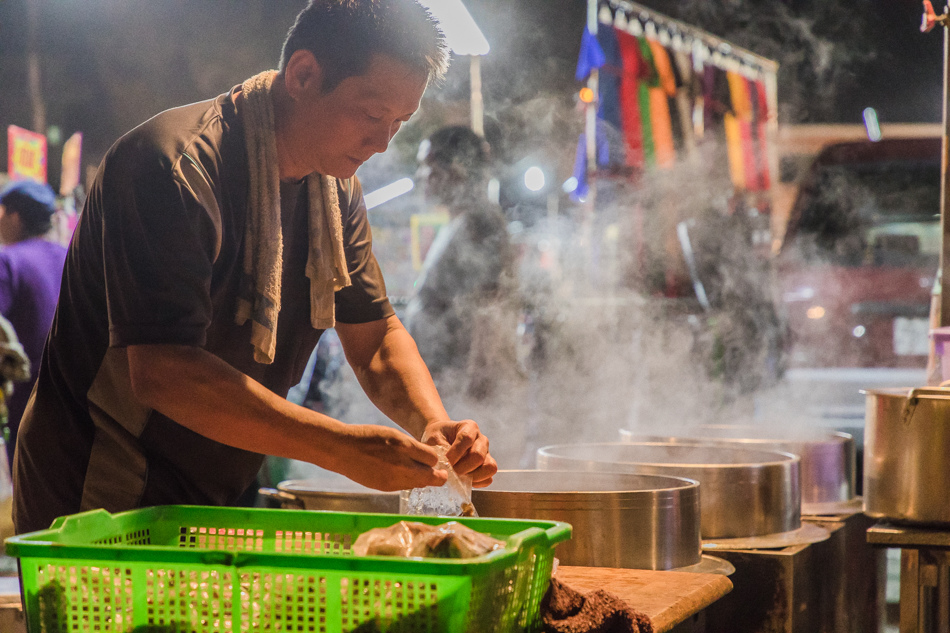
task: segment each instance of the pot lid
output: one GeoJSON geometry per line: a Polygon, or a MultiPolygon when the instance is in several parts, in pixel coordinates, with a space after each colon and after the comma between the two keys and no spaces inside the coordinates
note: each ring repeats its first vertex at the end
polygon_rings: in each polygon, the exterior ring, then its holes
{"type": "Polygon", "coordinates": [[[398,491],[389,492],[372,489],[341,476],[337,478],[306,480],[289,480],[281,482],[277,486],[278,490],[300,496],[338,493],[343,494],[394,495],[398,496],[398,491]]]}

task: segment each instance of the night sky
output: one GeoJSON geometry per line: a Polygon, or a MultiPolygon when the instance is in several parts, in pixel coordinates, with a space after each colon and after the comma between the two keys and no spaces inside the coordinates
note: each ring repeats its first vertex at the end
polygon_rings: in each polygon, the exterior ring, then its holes
{"type": "MultiPolygon", "coordinates": [[[[94,164],[119,135],[162,109],[215,96],[254,73],[276,65],[282,38],[303,0],[33,0],[41,8],[40,46],[48,124],[60,127],[64,139],[77,130],[84,132],[84,158],[94,164]]],[[[869,0],[844,4],[818,0],[788,0],[712,2],[705,0],[653,0],[642,3],[696,25],[782,63],[779,91],[781,122],[860,122],[863,107],[876,107],[882,122],[937,122],[941,119],[942,32],[919,33],[921,3],[916,0],[869,0]],[[772,19],[761,7],[770,7],[788,23],[760,23],[772,19]]],[[[517,107],[536,120],[540,101],[551,101],[545,134],[570,125],[572,97],[579,86],[572,77],[587,8],[585,0],[464,0],[493,47],[483,66],[486,109],[490,116],[517,107]]],[[[26,0],[0,0],[0,125],[32,126],[31,107],[26,88],[26,0]]],[[[444,87],[429,93],[439,101],[467,100],[467,64],[456,62],[444,87]]],[[[56,179],[55,147],[50,157],[51,181],[56,179]]],[[[0,135],[0,150],[6,154],[6,135],[0,135]]]]}
{"type": "MultiPolygon", "coordinates": [[[[880,28],[867,43],[868,49],[876,52],[877,57],[857,77],[857,86],[853,92],[842,96],[839,117],[841,121],[852,122],[860,120],[860,111],[867,106],[875,107],[884,122],[940,122],[942,117],[943,35],[939,27],[928,33],[921,33],[919,29],[922,15],[922,3],[915,0],[876,0],[868,3],[854,3],[856,11],[860,11],[860,4],[866,5],[868,11],[877,15],[880,28]]],[[[936,8],[941,5],[940,1],[933,3],[936,8]]]]}

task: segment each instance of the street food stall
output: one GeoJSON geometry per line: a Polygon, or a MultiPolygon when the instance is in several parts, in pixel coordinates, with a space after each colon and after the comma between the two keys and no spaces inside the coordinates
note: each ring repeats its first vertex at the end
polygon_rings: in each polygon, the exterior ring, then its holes
{"type": "MultiPolygon", "coordinates": [[[[468,504],[481,516],[457,518],[457,522],[497,541],[497,547],[460,561],[444,556],[355,553],[362,536],[405,519],[402,496],[348,485],[337,488],[286,480],[267,493],[282,509],[159,507],[112,515],[102,510],[61,518],[48,530],[16,537],[7,542],[7,551],[20,559],[24,603],[31,631],[228,631],[247,630],[354,631],[537,631],[550,578],[584,594],[606,591],[649,618],[655,631],[789,631],[876,631],[881,622],[881,555],[865,544],[868,522],[856,497],[854,444],[846,434],[771,436],[760,428],[677,429],[675,434],[642,436],[639,428],[618,428],[619,442],[547,445],[536,452],[537,469],[499,471],[491,488],[468,491],[468,504]]],[[[721,162],[736,198],[760,220],[758,245],[768,247],[769,194],[775,167],[770,145],[776,120],[776,64],[627,0],[592,1],[588,38],[609,31],[624,63],[636,56],[645,72],[616,78],[617,108],[628,175],[673,167],[681,150],[683,160],[696,160],[702,138],[723,134],[721,162]],[[641,109],[633,117],[631,93],[641,109]]],[[[928,522],[950,520],[939,506],[921,506],[901,485],[915,464],[912,480],[925,479],[945,461],[926,462],[919,439],[901,451],[909,462],[871,471],[871,515],[928,522]]],[[[591,214],[597,214],[598,114],[610,85],[602,63],[589,72],[588,134],[581,144],[583,201],[591,214]]],[[[944,558],[921,553],[906,560],[939,590],[923,596],[946,614],[944,558]]],[[[893,546],[950,548],[949,541],[920,539],[919,532],[876,527],[869,532],[872,541],[893,546]]],[[[887,417],[912,422],[911,405],[923,417],[925,404],[939,405],[940,395],[918,392],[887,417]]],[[[687,227],[673,244],[683,255],[699,303],[706,293],[691,262],[687,227]]],[[[417,517],[420,523],[440,529],[456,519],[453,513],[417,517]]],[[[888,437],[876,428],[875,445],[901,446],[904,436],[888,437]]],[[[923,438],[939,437],[939,429],[924,429],[923,438]]]]}

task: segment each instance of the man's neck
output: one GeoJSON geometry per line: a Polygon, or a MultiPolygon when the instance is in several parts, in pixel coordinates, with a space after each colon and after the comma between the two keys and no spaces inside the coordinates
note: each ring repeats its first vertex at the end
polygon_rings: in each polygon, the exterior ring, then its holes
{"type": "MultiPolygon", "coordinates": [[[[271,91],[272,106],[274,112],[275,130],[275,140],[277,147],[279,177],[281,182],[291,184],[302,183],[308,174],[296,173],[303,170],[295,169],[290,158],[285,150],[286,146],[282,139],[284,124],[290,116],[291,101],[283,82],[283,74],[279,74],[274,79],[271,91]]],[[[244,106],[245,98],[242,90],[239,86],[232,96],[232,100],[239,113],[244,106]]]]}
{"type": "Polygon", "coordinates": [[[291,144],[286,136],[289,130],[289,122],[292,116],[293,103],[284,83],[284,77],[281,72],[274,80],[271,93],[274,114],[275,136],[277,149],[278,167],[279,175],[282,182],[294,182],[303,180],[309,173],[306,167],[295,163],[292,153],[288,149],[291,144]]]}

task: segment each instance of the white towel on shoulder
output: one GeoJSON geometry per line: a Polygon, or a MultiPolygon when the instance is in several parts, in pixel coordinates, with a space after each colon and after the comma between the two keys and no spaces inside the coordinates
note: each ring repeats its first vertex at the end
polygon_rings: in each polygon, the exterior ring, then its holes
{"type": "MultiPolygon", "coordinates": [[[[235,321],[240,326],[250,319],[252,323],[251,341],[256,362],[269,364],[275,360],[278,316],[280,309],[283,250],[281,224],[280,186],[271,87],[278,71],[270,70],[252,77],[242,84],[243,103],[241,109],[249,166],[249,186],[242,277],[235,321]]],[[[311,282],[311,323],[315,329],[327,329],[335,326],[335,292],[351,284],[344,251],[342,222],[336,178],[313,173],[307,177],[310,249],[305,272],[311,282]]]]}

